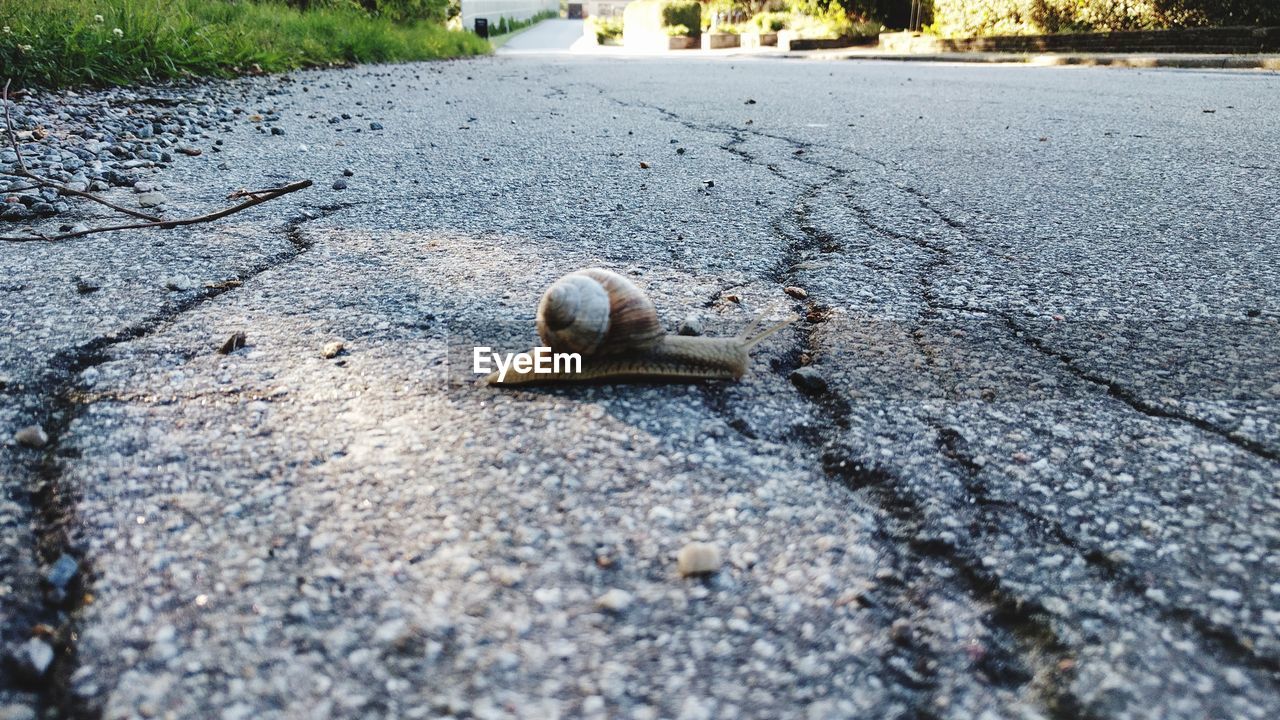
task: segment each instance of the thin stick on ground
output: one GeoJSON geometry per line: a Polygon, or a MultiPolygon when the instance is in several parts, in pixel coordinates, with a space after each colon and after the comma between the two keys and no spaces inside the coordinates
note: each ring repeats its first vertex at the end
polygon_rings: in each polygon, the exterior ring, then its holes
{"type": "Polygon", "coordinates": [[[8,96],[11,79],[5,82],[1,101],[4,106],[4,113],[6,126],[10,142],[14,149],[17,159],[18,169],[13,174],[37,182],[37,187],[44,186],[55,188],[63,194],[83,197],[125,214],[149,221],[158,222],[163,218],[152,215],[117,205],[90,193],[78,190],[35,174],[28,168],[23,157],[21,148],[16,136],[10,115],[8,96]]]}
{"type": "Polygon", "coordinates": [[[74,190],[35,175],[27,168],[11,121],[8,103],[8,92],[11,81],[5,81],[2,96],[7,131],[17,157],[18,172],[14,173],[67,193],[87,198],[125,214],[143,219],[148,222],[134,223],[92,228],[55,235],[44,235],[37,233],[27,236],[8,237],[0,236],[0,242],[50,242],[70,239],[97,233],[150,228],[166,229],[214,221],[257,205],[311,186],[313,182],[308,179],[273,188],[252,191],[242,189],[229,194],[227,199],[249,198],[238,205],[191,218],[164,219],[118,206],[88,193],[74,190]]]}
{"type": "Polygon", "coordinates": [[[275,188],[260,191],[250,199],[238,205],[196,217],[119,225],[93,228],[51,236],[0,237],[0,241],[19,242],[58,241],[75,238],[97,233],[127,230],[156,228],[165,229],[213,221],[241,211],[262,203],[311,186],[313,182],[308,179],[275,188]]]}

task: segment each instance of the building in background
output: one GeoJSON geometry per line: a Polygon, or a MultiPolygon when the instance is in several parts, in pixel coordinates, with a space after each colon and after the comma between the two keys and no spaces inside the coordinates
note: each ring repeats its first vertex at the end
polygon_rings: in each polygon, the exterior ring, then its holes
{"type": "Polygon", "coordinates": [[[488,19],[490,28],[494,27],[503,16],[509,20],[526,20],[542,12],[550,11],[559,13],[561,0],[460,0],[460,12],[463,28],[473,30],[476,17],[488,19]]]}
{"type": "Polygon", "coordinates": [[[631,0],[585,0],[583,3],[583,17],[615,17],[622,18],[624,10],[631,0]]]}

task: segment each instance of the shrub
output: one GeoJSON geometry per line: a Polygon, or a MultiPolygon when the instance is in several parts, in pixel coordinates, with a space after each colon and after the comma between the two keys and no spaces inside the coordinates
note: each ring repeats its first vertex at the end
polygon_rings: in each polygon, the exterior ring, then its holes
{"type": "Polygon", "coordinates": [[[1280,23],[1280,4],[1272,0],[932,0],[933,31],[946,35],[977,35],[1024,34],[1087,31],[1112,31],[1204,26],[1246,25],[1280,23]]]}
{"type": "MultiPolygon", "coordinates": [[[[695,0],[665,0],[661,3],[661,18],[663,27],[671,27],[683,24],[687,28],[701,28],[702,5],[695,0]]],[[[685,35],[692,34],[686,31],[685,35]]]]}
{"type": "Polygon", "coordinates": [[[365,10],[397,22],[412,20],[428,20],[442,22],[445,18],[447,6],[447,0],[356,0],[365,10]]]}
{"type": "Polygon", "coordinates": [[[621,38],[623,31],[623,22],[621,17],[596,17],[594,16],[587,19],[586,23],[591,30],[595,35],[598,44],[604,45],[609,41],[621,38]]]}
{"type": "Polygon", "coordinates": [[[285,4],[303,11],[326,9],[346,9],[359,8],[372,15],[376,15],[397,22],[416,20],[427,20],[443,22],[446,17],[449,0],[285,0],[285,4]]]}
{"type": "Polygon", "coordinates": [[[784,12],[764,12],[756,15],[752,20],[753,24],[762,32],[776,32],[786,28],[790,15],[784,12]]]}
{"type": "Polygon", "coordinates": [[[1280,25],[1280,4],[1272,0],[1155,0],[1156,11],[1163,22],[1170,26],[1221,26],[1244,25],[1280,25]]]}
{"type": "Polygon", "coordinates": [[[702,5],[696,0],[637,0],[628,4],[624,11],[624,34],[628,45],[635,43],[648,44],[664,37],[676,35],[679,28],[684,28],[678,34],[690,36],[698,36],[701,26],[702,5]]]}

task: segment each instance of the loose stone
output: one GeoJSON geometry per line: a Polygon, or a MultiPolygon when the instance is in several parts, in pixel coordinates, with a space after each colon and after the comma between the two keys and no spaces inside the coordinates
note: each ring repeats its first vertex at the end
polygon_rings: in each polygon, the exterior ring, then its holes
{"type": "Polygon", "coordinates": [[[683,576],[703,575],[713,573],[719,570],[722,560],[720,550],[714,545],[703,542],[691,542],[682,547],[677,556],[677,564],[679,573],[683,576]]]}
{"type": "Polygon", "coordinates": [[[186,291],[193,288],[194,284],[187,276],[177,275],[166,279],[164,283],[165,288],[172,291],[186,291]]]}
{"type": "Polygon", "coordinates": [[[813,395],[822,394],[828,391],[828,382],[819,371],[811,366],[806,366],[793,371],[790,376],[792,383],[803,392],[813,395]]]}
{"type": "Polygon", "coordinates": [[[31,678],[36,679],[42,678],[48,670],[54,659],[54,650],[47,642],[40,638],[31,638],[17,650],[15,659],[21,672],[31,678]]]}
{"type": "Polygon", "coordinates": [[[599,608],[613,612],[621,612],[626,610],[631,604],[633,600],[633,596],[627,591],[614,587],[596,599],[596,604],[599,608]]]}
{"type": "Polygon", "coordinates": [[[21,429],[16,432],[13,439],[20,445],[31,448],[38,449],[44,447],[48,441],[48,437],[44,430],[38,425],[32,425],[21,429]]]}
{"type": "Polygon", "coordinates": [[[246,346],[246,334],[242,331],[236,331],[216,350],[220,354],[228,354],[246,346]]]}
{"type": "Polygon", "coordinates": [[[62,554],[47,573],[46,579],[51,586],[59,590],[65,590],[79,572],[79,563],[70,555],[62,554]]]}
{"type": "Polygon", "coordinates": [[[145,192],[138,195],[138,205],[143,208],[158,207],[168,202],[168,198],[164,194],[157,192],[145,192]]]}
{"type": "Polygon", "coordinates": [[[704,330],[704,325],[702,319],[697,315],[688,315],[682,322],[677,331],[679,335],[692,336],[699,336],[703,334],[704,330]]]}

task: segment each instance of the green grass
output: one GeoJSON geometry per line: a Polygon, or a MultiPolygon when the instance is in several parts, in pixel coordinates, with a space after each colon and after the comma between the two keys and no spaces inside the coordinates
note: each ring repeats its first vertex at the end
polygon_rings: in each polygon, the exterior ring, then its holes
{"type": "Polygon", "coordinates": [[[398,24],[351,8],[334,7],[301,12],[274,1],[226,0],[0,0],[0,78],[13,77],[15,84],[54,87],[85,84],[105,85],[193,76],[227,76],[254,71],[278,72],[301,67],[343,63],[413,61],[490,53],[490,44],[471,33],[448,31],[438,24],[424,21],[398,24]]]}

